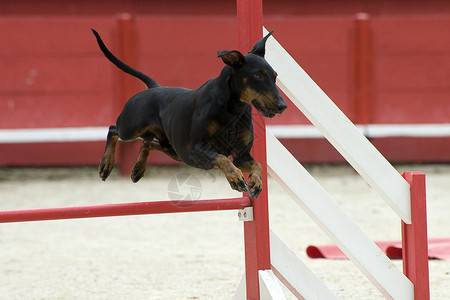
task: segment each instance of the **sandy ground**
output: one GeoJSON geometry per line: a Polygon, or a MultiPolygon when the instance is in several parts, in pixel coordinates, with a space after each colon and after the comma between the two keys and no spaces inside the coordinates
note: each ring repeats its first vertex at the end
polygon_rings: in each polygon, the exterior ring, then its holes
{"type": "MultiPolygon", "coordinates": [[[[242,223],[238,219],[236,211],[181,214],[136,216],[90,219],[0,224],[0,299],[230,299],[238,285],[244,270],[242,223]]],[[[51,169],[0,169],[0,210],[163,200],[169,199],[169,192],[173,192],[173,180],[182,173],[191,175],[200,189],[202,198],[217,198],[240,195],[230,190],[224,177],[217,171],[207,173],[190,168],[158,168],[152,167],[138,184],[133,184],[129,178],[122,178],[115,173],[105,183],[98,179],[95,168],[51,169]]],[[[341,299],[384,299],[381,295],[348,260],[314,260],[307,258],[305,250],[309,244],[330,243],[330,239],[324,234],[274,180],[270,179],[269,186],[271,228],[325,283],[341,299]]],[[[309,166],[309,170],[373,240],[400,239],[400,221],[378,195],[349,167],[309,166]]],[[[418,170],[427,173],[429,237],[450,237],[450,165],[408,165],[396,167],[400,170],[418,170]]],[[[450,261],[430,261],[431,299],[450,299],[450,261]]],[[[286,289],[287,299],[294,299],[286,289]]],[[[396,265],[401,269],[401,262],[396,260],[396,265]]],[[[181,194],[190,192],[182,189],[181,194]]]]}

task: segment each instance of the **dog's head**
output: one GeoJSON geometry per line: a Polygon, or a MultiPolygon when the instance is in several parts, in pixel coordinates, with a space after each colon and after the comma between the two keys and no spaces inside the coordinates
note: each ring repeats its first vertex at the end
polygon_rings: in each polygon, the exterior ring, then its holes
{"type": "Polygon", "coordinates": [[[264,58],[266,41],[272,33],[271,32],[256,43],[251,51],[245,56],[238,51],[234,50],[230,51],[218,51],[218,57],[221,57],[225,64],[231,67],[233,71],[231,86],[239,91],[240,101],[252,105],[265,117],[271,118],[277,114],[281,114],[287,107],[287,106],[281,94],[275,85],[277,74],[264,58]]]}

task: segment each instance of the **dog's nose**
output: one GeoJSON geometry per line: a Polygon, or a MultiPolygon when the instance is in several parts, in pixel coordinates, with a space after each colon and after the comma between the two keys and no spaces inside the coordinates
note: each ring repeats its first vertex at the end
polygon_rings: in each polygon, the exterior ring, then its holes
{"type": "Polygon", "coordinates": [[[277,106],[277,110],[280,112],[278,113],[282,113],[287,107],[287,105],[284,101],[283,99],[282,101],[278,101],[277,106]]]}

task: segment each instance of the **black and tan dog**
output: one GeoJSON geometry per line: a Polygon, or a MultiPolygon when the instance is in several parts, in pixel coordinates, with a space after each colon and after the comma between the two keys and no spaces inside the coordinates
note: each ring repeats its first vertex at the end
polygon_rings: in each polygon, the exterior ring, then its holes
{"type": "Polygon", "coordinates": [[[137,161],[132,170],[131,178],[135,183],[144,175],[148,155],[151,150],[161,151],[176,160],[180,160],[191,166],[203,169],[220,168],[225,175],[232,188],[238,191],[248,191],[253,198],[257,197],[262,189],[261,174],[262,169],[260,164],[251,157],[250,152],[253,142],[253,128],[251,110],[251,104],[265,117],[271,117],[286,110],[286,104],[275,84],[277,74],[264,58],[266,41],[270,33],[255,44],[251,52],[244,56],[238,51],[218,51],[218,55],[226,65],[217,78],[209,80],[197,89],[176,88],[159,86],[153,79],[123,63],[108,50],[97,32],[93,30],[100,48],[106,57],[120,69],[144,82],[148,88],[129,99],[117,119],[116,124],[109,127],[104,155],[99,166],[99,175],[105,181],[114,167],[116,143],[120,139],[126,141],[142,138],[143,142],[137,161]],[[250,173],[248,186],[242,172],[250,173]],[[229,156],[233,157],[233,162],[230,161],[229,156]]]}

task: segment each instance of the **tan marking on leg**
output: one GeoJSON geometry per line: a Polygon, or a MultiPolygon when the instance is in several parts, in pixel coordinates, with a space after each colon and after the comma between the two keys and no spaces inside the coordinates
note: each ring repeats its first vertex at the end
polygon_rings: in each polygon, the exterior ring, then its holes
{"type": "Polygon", "coordinates": [[[262,167],[259,162],[255,160],[251,160],[246,162],[242,166],[238,167],[244,172],[249,173],[249,180],[248,187],[250,195],[255,198],[258,197],[258,196],[262,189],[262,167]]]}
{"type": "Polygon", "coordinates": [[[244,177],[242,173],[228,158],[223,155],[219,154],[219,155],[215,162],[215,166],[222,170],[228,181],[232,189],[236,190],[240,192],[247,191],[247,185],[244,177]]]}
{"type": "Polygon", "coordinates": [[[138,181],[143,177],[146,170],[147,159],[150,151],[151,149],[151,142],[149,141],[144,141],[140,149],[137,162],[135,164],[132,169],[131,176],[132,181],[136,183],[138,181]]]}
{"type": "Polygon", "coordinates": [[[106,146],[105,150],[98,168],[99,172],[99,176],[101,177],[103,181],[108,177],[114,167],[115,161],[115,151],[116,147],[119,137],[117,136],[113,136],[108,140],[108,144],[106,146]]]}

